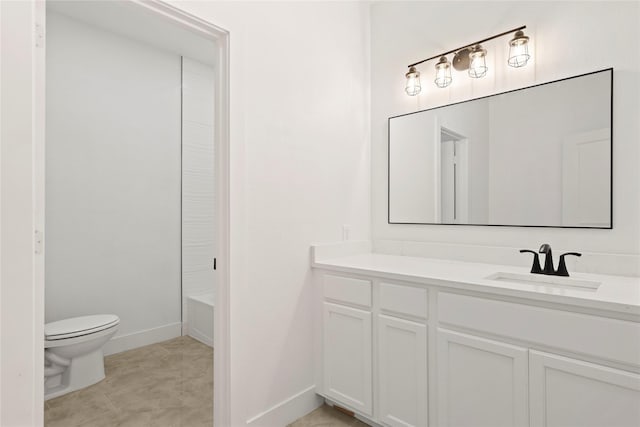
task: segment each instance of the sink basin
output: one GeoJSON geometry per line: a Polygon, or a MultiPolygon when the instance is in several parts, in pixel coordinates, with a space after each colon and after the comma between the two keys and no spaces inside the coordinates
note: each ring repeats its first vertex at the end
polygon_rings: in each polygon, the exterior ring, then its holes
{"type": "Polygon", "coordinates": [[[526,273],[526,274],[506,272],[499,272],[486,277],[486,279],[496,281],[513,283],[531,285],[551,286],[556,287],[564,287],[579,288],[587,290],[596,290],[600,286],[600,282],[578,279],[567,277],[536,274],[526,273]]]}

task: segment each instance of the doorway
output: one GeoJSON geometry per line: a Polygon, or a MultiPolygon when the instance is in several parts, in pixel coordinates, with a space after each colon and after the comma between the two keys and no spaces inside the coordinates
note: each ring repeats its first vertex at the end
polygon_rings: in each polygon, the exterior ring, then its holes
{"type": "MultiPolygon", "coordinates": [[[[85,10],[80,12],[97,21],[111,20],[118,23],[125,32],[144,38],[144,32],[132,17],[144,15],[155,20],[158,25],[171,25],[179,32],[190,32],[211,41],[211,55],[216,59],[216,71],[213,80],[215,103],[211,112],[213,125],[215,170],[215,191],[216,199],[214,219],[215,239],[213,245],[216,256],[216,274],[217,280],[215,317],[213,338],[216,355],[214,365],[215,386],[214,401],[214,425],[228,425],[229,409],[229,293],[228,288],[229,242],[229,100],[228,57],[229,53],[228,32],[214,25],[159,1],[139,2],[133,0],[129,2],[67,2],[85,10]]],[[[46,110],[42,108],[36,120],[35,166],[36,192],[35,220],[37,225],[36,235],[46,242],[45,215],[44,203],[45,197],[44,161],[46,148],[44,129],[46,110]]],[[[45,63],[46,51],[46,9],[40,6],[35,14],[42,40],[36,60],[36,99],[44,100],[46,75],[45,63]]],[[[35,262],[34,266],[37,285],[44,295],[44,262],[35,262]]],[[[192,53],[194,46],[176,46],[174,42],[167,39],[167,50],[184,49],[187,54],[192,53]]],[[[158,43],[156,30],[150,42],[158,43]]],[[[208,264],[212,267],[214,261],[209,259],[208,264]]],[[[36,366],[36,372],[42,370],[36,366]]]]}
{"type": "Polygon", "coordinates": [[[455,224],[466,223],[468,219],[468,138],[461,134],[445,127],[440,127],[440,214],[441,222],[445,224],[455,224]]]}

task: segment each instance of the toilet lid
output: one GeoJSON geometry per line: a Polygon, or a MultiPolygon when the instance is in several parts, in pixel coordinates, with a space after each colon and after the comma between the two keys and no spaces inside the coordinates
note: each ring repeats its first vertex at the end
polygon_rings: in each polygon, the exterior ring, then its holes
{"type": "Polygon", "coordinates": [[[90,315],[92,316],[75,317],[45,324],[45,340],[54,340],[68,338],[85,335],[113,327],[119,323],[119,318],[115,315],[90,315]]]}

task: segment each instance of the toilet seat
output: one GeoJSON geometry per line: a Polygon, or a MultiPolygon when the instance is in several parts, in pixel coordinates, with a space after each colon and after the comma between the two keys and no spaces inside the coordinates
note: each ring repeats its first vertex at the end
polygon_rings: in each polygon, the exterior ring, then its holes
{"type": "Polygon", "coordinates": [[[99,332],[113,327],[119,324],[119,318],[115,315],[94,315],[90,316],[85,316],[66,319],[45,324],[45,341],[51,341],[60,340],[79,337],[99,332]]]}

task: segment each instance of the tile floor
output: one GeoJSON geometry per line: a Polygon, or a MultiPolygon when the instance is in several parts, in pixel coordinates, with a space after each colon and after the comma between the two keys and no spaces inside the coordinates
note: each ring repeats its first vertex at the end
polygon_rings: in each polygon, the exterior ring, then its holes
{"type": "MultiPolygon", "coordinates": [[[[114,427],[118,426],[145,427],[213,427],[213,349],[186,336],[105,357],[106,378],[98,384],[45,402],[45,427],[114,427]]],[[[367,427],[367,425],[325,405],[293,423],[288,427],[367,427]]]]}
{"type": "Polygon", "coordinates": [[[355,418],[346,415],[325,404],[309,414],[289,425],[288,427],[365,427],[369,426],[355,418]]]}
{"type": "Polygon", "coordinates": [[[211,427],[213,423],[213,349],[189,337],[180,337],[174,339],[105,357],[106,379],[95,385],[45,402],[45,427],[103,427],[122,426],[143,427],[147,426],[162,427],[211,427]]]}

